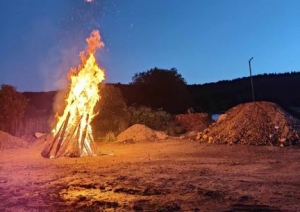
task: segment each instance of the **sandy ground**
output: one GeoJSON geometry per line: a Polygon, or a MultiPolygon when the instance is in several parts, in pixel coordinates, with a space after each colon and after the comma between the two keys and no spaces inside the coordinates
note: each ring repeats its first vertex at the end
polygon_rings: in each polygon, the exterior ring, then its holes
{"type": "Polygon", "coordinates": [[[40,151],[44,148],[38,144],[26,149],[0,151],[0,211],[300,211],[300,149],[295,147],[288,147],[284,148],[267,146],[225,145],[209,145],[193,141],[168,139],[164,141],[146,142],[148,141],[130,144],[122,144],[106,143],[99,145],[103,155],[95,157],[48,159],[40,157],[40,151]]]}

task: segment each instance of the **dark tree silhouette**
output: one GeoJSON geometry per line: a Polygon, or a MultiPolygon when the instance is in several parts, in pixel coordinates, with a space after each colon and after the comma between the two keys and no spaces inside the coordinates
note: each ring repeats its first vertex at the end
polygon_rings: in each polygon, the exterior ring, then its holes
{"type": "Polygon", "coordinates": [[[16,124],[23,116],[28,102],[27,98],[17,91],[15,87],[10,85],[3,84],[2,86],[1,84],[0,95],[0,129],[9,133],[14,134],[16,124]]]}
{"type": "Polygon", "coordinates": [[[133,76],[131,85],[135,87],[136,95],[135,104],[142,105],[150,107],[154,109],[161,109],[173,114],[177,113],[181,113],[186,111],[190,105],[190,98],[186,83],[183,77],[179,74],[175,68],[171,68],[170,70],[166,69],[153,68],[145,72],[137,73],[133,76]]]}
{"type": "Polygon", "coordinates": [[[127,112],[127,107],[125,101],[119,88],[109,84],[104,84],[106,85],[101,85],[100,92],[101,98],[95,107],[97,114],[94,118],[92,124],[96,136],[105,134],[109,132],[119,133],[120,131],[124,130],[126,124],[127,112]]]}

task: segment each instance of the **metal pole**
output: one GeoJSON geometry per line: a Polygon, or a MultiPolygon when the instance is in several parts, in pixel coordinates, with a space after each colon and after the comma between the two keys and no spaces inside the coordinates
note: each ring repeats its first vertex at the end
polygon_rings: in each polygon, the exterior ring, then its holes
{"type": "Polygon", "coordinates": [[[251,82],[252,92],[253,102],[255,102],[254,88],[253,83],[252,75],[251,66],[251,61],[253,58],[252,56],[249,61],[249,65],[250,75],[251,82]]]}

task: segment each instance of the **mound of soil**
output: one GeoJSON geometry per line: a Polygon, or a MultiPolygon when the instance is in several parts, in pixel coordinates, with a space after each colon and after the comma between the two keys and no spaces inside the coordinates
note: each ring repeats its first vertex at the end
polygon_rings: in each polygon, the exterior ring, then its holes
{"type": "Polygon", "coordinates": [[[222,143],[235,144],[239,143],[243,144],[260,145],[274,145],[279,146],[300,145],[300,121],[292,116],[275,103],[267,102],[258,102],[241,104],[229,110],[223,115],[220,118],[217,122],[213,124],[207,129],[203,133],[200,140],[216,143],[222,143]]]}
{"type": "Polygon", "coordinates": [[[33,143],[38,139],[32,134],[25,134],[20,137],[20,138],[25,141],[29,143],[33,143]]]}
{"type": "Polygon", "coordinates": [[[192,113],[188,114],[180,114],[175,116],[176,121],[188,131],[201,131],[205,129],[211,124],[213,123],[213,121],[211,117],[206,113],[192,113]]]}
{"type": "Polygon", "coordinates": [[[132,141],[151,140],[160,140],[165,139],[168,137],[165,133],[160,131],[156,131],[145,126],[146,125],[139,124],[135,124],[124,131],[117,136],[117,140],[120,141],[132,141]]]}
{"type": "Polygon", "coordinates": [[[28,146],[27,142],[24,141],[20,139],[5,132],[1,131],[0,132],[0,150],[9,149],[27,148],[28,146]]]}

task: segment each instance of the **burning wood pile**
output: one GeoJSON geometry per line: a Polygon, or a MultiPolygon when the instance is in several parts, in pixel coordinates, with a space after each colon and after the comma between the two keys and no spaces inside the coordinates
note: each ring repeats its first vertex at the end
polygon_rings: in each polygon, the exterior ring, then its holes
{"type": "Polygon", "coordinates": [[[70,84],[69,92],[66,99],[66,106],[62,114],[59,118],[55,127],[52,131],[54,138],[45,148],[41,153],[43,157],[50,158],[54,158],[63,156],[74,157],[84,156],[85,155],[92,156],[96,154],[94,141],[92,133],[92,129],[90,123],[95,115],[94,108],[95,105],[100,98],[99,91],[99,85],[104,79],[104,70],[98,66],[95,56],[95,50],[104,46],[99,31],[94,30],[88,39],[86,39],[88,46],[86,50],[80,54],[81,60],[81,64],[76,68],[71,68],[69,72],[68,77],[70,84]]]}

